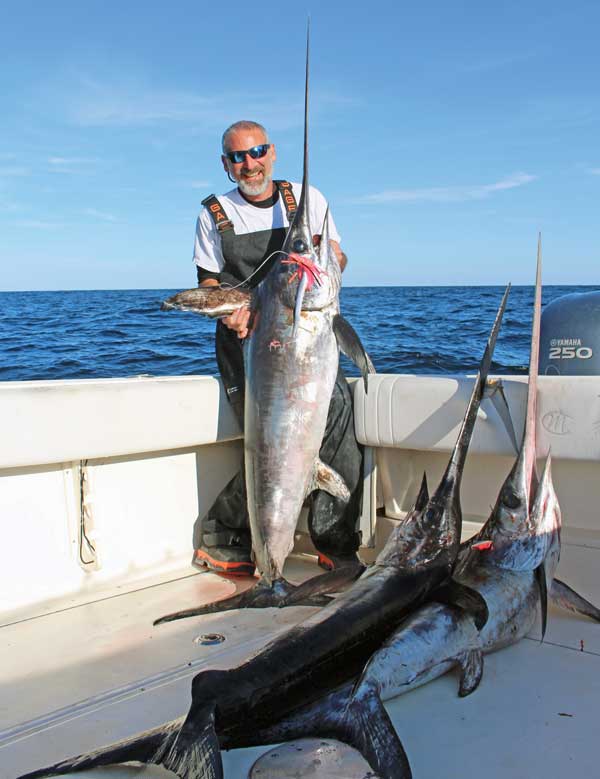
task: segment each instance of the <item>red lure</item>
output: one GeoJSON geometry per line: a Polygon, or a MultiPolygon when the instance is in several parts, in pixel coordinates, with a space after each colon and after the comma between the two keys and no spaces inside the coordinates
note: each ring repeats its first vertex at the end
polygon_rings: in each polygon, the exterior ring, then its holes
{"type": "Polygon", "coordinates": [[[294,264],[298,266],[289,279],[288,284],[297,278],[300,282],[306,272],[307,280],[307,290],[310,290],[315,283],[320,286],[322,282],[321,280],[323,275],[328,275],[309,258],[296,253],[290,252],[287,260],[281,260],[282,264],[294,264]]]}
{"type": "Polygon", "coordinates": [[[471,548],[480,551],[486,551],[492,548],[494,546],[493,545],[492,541],[486,540],[488,541],[482,541],[478,543],[473,544],[471,548]]]}

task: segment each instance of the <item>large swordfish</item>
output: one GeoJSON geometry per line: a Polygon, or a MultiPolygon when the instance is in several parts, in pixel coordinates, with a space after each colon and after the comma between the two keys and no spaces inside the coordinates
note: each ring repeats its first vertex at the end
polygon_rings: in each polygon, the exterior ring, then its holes
{"type": "Polygon", "coordinates": [[[340,266],[329,242],[328,215],[322,225],[309,224],[308,130],[308,43],[307,39],[304,132],[304,171],[298,208],[280,253],[268,274],[255,289],[198,288],[179,293],[163,303],[165,309],[189,310],[215,317],[221,317],[244,305],[251,306],[253,321],[244,345],[245,381],[244,443],[247,496],[253,552],[260,578],[256,587],[232,598],[163,617],[158,622],[233,608],[280,606],[292,603],[323,604],[316,593],[337,587],[357,577],[363,569],[358,565],[333,576],[321,575],[297,590],[283,578],[283,565],[292,548],[297,521],[306,496],[315,489],[323,489],[340,498],[349,499],[348,488],[339,475],[318,459],[326,426],[327,414],[338,369],[340,349],[358,364],[366,383],[368,373],[374,370],[352,326],[339,314],[340,266]],[[313,245],[313,234],[322,235],[318,250],[313,245]]]}
{"type": "MultiPolygon", "coordinates": [[[[241,743],[254,733],[318,699],[360,673],[370,656],[377,650],[404,617],[427,600],[451,575],[459,552],[462,522],[460,486],[468,449],[489,372],[495,343],[510,289],[506,290],[490,335],[456,443],[442,479],[430,499],[423,488],[412,512],[396,527],[376,561],[353,585],[322,609],[277,638],[236,669],[204,671],[192,679],[192,703],[188,715],[142,735],[95,752],[26,775],[23,779],[61,774],[97,766],[132,761],[161,764],[182,779],[221,779],[223,775],[220,748],[232,742],[241,743]]],[[[404,750],[380,701],[378,706],[356,706],[348,723],[346,739],[361,751],[375,771],[389,779],[409,779],[411,774],[404,750]]]]}

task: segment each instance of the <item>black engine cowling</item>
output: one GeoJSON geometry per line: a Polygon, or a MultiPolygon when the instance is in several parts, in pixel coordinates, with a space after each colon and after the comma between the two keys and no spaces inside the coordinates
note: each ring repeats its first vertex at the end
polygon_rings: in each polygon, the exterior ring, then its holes
{"type": "Polygon", "coordinates": [[[600,291],[569,294],[556,299],[544,308],[541,320],[539,372],[543,375],[600,375],[600,291]]]}

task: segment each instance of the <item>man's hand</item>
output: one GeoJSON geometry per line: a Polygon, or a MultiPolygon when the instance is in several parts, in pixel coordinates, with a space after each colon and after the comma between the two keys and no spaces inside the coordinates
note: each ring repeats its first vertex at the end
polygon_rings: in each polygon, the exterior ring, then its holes
{"type": "Polygon", "coordinates": [[[237,332],[238,338],[243,339],[247,337],[248,333],[248,328],[251,310],[246,306],[242,306],[234,311],[231,315],[220,320],[230,329],[237,332]]]}
{"type": "MultiPolygon", "coordinates": [[[[343,272],[347,264],[347,257],[341,249],[339,243],[331,239],[329,240],[330,244],[335,254],[339,264],[342,271],[343,272]]],[[[321,239],[321,235],[313,235],[313,246],[319,246],[321,239]]]]}
{"type": "MultiPolygon", "coordinates": [[[[221,318],[224,325],[238,333],[240,339],[246,338],[248,334],[248,327],[250,316],[250,309],[246,306],[242,306],[227,317],[221,318]]],[[[219,286],[219,282],[215,279],[206,279],[198,286],[207,287],[219,286]]]]}

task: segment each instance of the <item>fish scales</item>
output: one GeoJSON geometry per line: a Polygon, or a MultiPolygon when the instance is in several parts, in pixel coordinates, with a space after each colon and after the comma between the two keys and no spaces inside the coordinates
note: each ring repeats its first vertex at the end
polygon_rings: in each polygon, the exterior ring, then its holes
{"type": "Polygon", "coordinates": [[[337,300],[328,308],[303,317],[295,338],[291,338],[286,310],[278,302],[268,283],[265,288],[259,290],[257,308],[261,313],[246,349],[245,452],[248,505],[254,552],[258,569],[264,581],[269,584],[283,577],[283,565],[293,546],[296,524],[312,478],[315,464],[325,431],[329,405],[338,370],[339,349],[330,321],[337,310],[337,300]]]}

